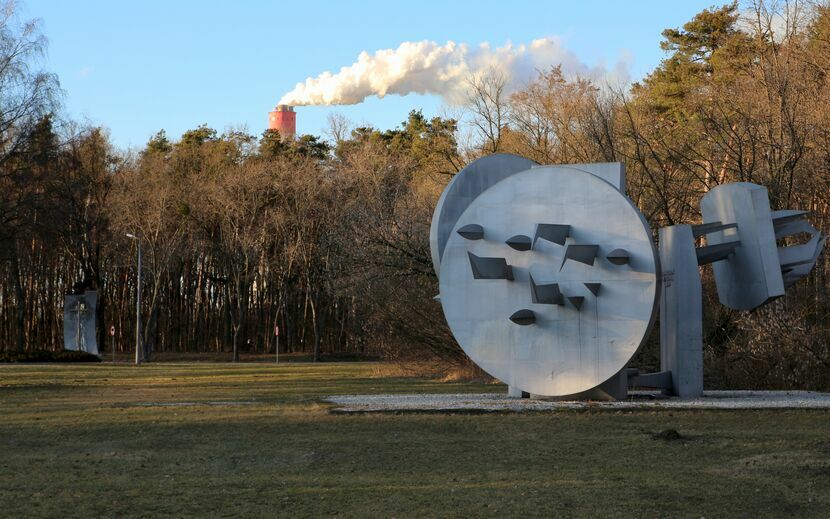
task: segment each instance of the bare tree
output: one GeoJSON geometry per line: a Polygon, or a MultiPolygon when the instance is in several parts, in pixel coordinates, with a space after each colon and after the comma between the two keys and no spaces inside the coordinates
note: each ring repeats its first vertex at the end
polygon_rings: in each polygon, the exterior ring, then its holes
{"type": "Polygon", "coordinates": [[[205,206],[201,217],[203,226],[209,234],[205,236],[221,263],[224,274],[224,288],[227,303],[231,311],[233,361],[239,360],[240,345],[246,342],[246,324],[253,283],[271,237],[271,221],[269,209],[273,208],[274,192],[267,169],[262,162],[248,162],[236,167],[227,167],[217,171],[213,178],[202,183],[197,188],[205,206]]]}
{"type": "Polygon", "coordinates": [[[557,66],[545,71],[539,71],[537,77],[523,88],[510,96],[510,121],[517,134],[511,143],[516,152],[540,163],[586,162],[608,160],[614,156],[608,107],[601,99],[599,89],[589,81],[581,79],[567,80],[563,75],[561,67],[557,66]]]}
{"type": "Polygon", "coordinates": [[[496,153],[502,150],[502,133],[509,118],[508,98],[506,90],[508,79],[504,73],[497,69],[492,67],[467,79],[468,90],[466,103],[472,115],[471,123],[479,137],[484,151],[490,153],[496,153]]]}
{"type": "Polygon", "coordinates": [[[163,291],[169,287],[172,265],[184,246],[184,235],[188,227],[188,209],[184,204],[187,181],[169,182],[170,174],[163,153],[145,152],[138,163],[119,172],[111,206],[110,217],[119,237],[129,233],[136,235],[141,241],[144,254],[143,271],[146,275],[145,285],[149,294],[145,301],[149,318],[144,320],[143,343],[144,361],[149,360],[155,347],[156,332],[158,325],[159,309],[163,291]]]}
{"type": "Polygon", "coordinates": [[[17,334],[15,342],[18,350],[22,351],[25,346],[26,295],[22,283],[20,238],[30,231],[31,216],[30,212],[34,198],[39,197],[39,188],[21,156],[25,153],[26,144],[38,122],[56,107],[57,80],[54,75],[38,70],[39,62],[46,50],[46,39],[40,32],[40,25],[38,20],[19,22],[14,1],[0,2],[0,262],[9,262],[16,306],[17,334]]]}
{"type": "Polygon", "coordinates": [[[349,138],[353,125],[343,114],[337,112],[333,112],[328,115],[327,120],[328,126],[327,131],[327,135],[332,142],[335,149],[342,143],[349,138]]]}

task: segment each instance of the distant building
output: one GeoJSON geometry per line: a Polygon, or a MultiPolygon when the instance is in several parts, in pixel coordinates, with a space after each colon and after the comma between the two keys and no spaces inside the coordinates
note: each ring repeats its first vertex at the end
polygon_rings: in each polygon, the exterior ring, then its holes
{"type": "Polygon", "coordinates": [[[293,106],[286,105],[277,105],[273,111],[269,112],[269,129],[278,131],[283,139],[293,139],[296,134],[296,113],[293,106]]]}

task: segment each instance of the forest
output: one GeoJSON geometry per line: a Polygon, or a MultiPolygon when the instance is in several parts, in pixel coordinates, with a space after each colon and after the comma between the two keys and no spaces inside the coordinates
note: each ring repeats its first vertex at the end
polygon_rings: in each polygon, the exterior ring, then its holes
{"type": "MultiPolygon", "coordinates": [[[[808,209],[811,222],[827,235],[830,224],[830,3],[774,4],[759,1],[748,5],[733,3],[702,11],[681,27],[663,31],[664,60],[643,79],[622,89],[564,75],[558,67],[541,70],[518,90],[509,89],[510,80],[494,71],[469,78],[468,96],[457,117],[426,117],[416,109],[394,130],[357,126],[334,114],[325,135],[284,139],[276,132],[218,131],[203,124],[174,138],[159,130],[140,150],[117,150],[105,127],[83,126],[64,117],[58,78],[39,66],[48,48],[38,22],[19,22],[10,3],[0,21],[0,352],[62,348],[63,297],[71,290],[97,289],[98,343],[109,349],[109,326],[116,327],[116,348],[124,353],[134,349],[136,290],[142,292],[142,359],[166,352],[221,353],[236,361],[241,354],[274,353],[278,325],[281,352],[306,352],[318,359],[337,354],[422,360],[448,366],[466,362],[443,320],[429,249],[429,225],[436,200],[453,175],[474,159],[491,153],[514,153],[544,164],[621,161],[626,166],[628,195],[647,217],[654,233],[664,225],[700,222],[698,201],[711,187],[727,182],[753,182],[767,187],[773,209],[808,209]],[[139,237],[143,256],[143,283],[136,286],[136,242],[126,234],[139,237]]],[[[722,387],[830,389],[830,261],[825,253],[811,274],[781,298],[751,313],[733,311],[718,304],[709,268],[704,269],[704,337],[708,385],[722,387]]],[[[635,360],[643,368],[656,368],[657,333],[635,360]]]]}

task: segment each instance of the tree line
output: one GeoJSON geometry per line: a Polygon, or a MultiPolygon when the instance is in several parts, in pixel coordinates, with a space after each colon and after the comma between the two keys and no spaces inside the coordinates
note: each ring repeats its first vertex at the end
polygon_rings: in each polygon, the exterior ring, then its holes
{"type": "MultiPolygon", "coordinates": [[[[155,352],[225,352],[230,356],[275,351],[274,327],[281,328],[281,351],[314,353],[315,358],[334,352],[425,358],[454,362],[463,359],[442,318],[428,246],[429,225],[436,198],[453,175],[475,158],[491,153],[512,152],[546,164],[619,161],[627,166],[627,192],[653,227],[700,221],[698,201],[709,189],[724,182],[751,181],[768,187],[773,209],[809,209],[812,223],[826,233],[830,230],[830,80],[830,7],[825,3],[771,5],[761,2],[705,9],[681,28],[664,30],[662,47],[667,57],[641,81],[625,88],[565,76],[558,67],[543,70],[517,90],[509,90],[510,80],[494,70],[469,79],[468,98],[459,117],[427,117],[415,110],[394,130],[355,126],[333,115],[327,138],[306,135],[287,141],[271,130],[257,136],[241,131],[220,132],[202,125],[172,140],[161,130],[138,152],[115,150],[102,128],[79,128],[61,120],[56,78],[34,66],[46,48],[36,24],[16,24],[8,14],[0,27],[0,91],[4,100],[0,123],[0,343],[5,350],[62,347],[62,299],[67,290],[86,287],[99,290],[99,343],[103,345],[109,325],[117,327],[117,347],[129,352],[135,332],[136,263],[134,234],[141,240],[144,259],[142,355],[149,360],[155,352]]],[[[830,264],[824,255],[813,272],[779,299],[752,313],[734,312],[718,304],[711,281],[705,282],[705,354],[710,383],[725,386],[830,388],[830,264]]],[[[644,368],[656,367],[656,335],[636,359],[644,368]]]]}

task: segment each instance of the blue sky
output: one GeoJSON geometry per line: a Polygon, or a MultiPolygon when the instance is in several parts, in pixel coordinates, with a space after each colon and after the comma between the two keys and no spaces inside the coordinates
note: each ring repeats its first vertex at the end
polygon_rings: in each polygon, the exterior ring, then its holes
{"type": "MultiPolygon", "coordinates": [[[[58,74],[65,93],[64,103],[69,117],[110,129],[113,142],[120,147],[141,147],[151,135],[163,127],[172,138],[204,122],[221,131],[231,127],[244,127],[258,135],[267,124],[267,113],[282,96],[304,78],[352,64],[360,52],[397,47],[403,41],[433,40],[442,44],[449,40],[476,45],[484,41],[499,47],[510,41],[517,44],[552,35],[563,37],[564,45],[590,66],[604,62],[609,68],[622,58],[629,63],[631,79],[639,79],[665,57],[659,48],[663,28],[680,26],[713,1],[509,1],[428,1],[394,2],[317,0],[313,2],[217,1],[28,0],[22,7],[23,17],[41,19],[50,44],[46,68],[58,74]]],[[[356,106],[298,107],[298,133],[323,134],[329,112],[339,112],[355,123],[367,123],[385,129],[398,125],[411,109],[422,108],[427,115],[442,114],[442,100],[433,96],[408,95],[371,98],[356,106]]]]}

